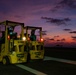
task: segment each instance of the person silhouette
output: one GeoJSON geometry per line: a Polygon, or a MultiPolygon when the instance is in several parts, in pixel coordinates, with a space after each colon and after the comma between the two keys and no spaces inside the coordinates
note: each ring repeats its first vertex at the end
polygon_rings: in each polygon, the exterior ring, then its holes
{"type": "Polygon", "coordinates": [[[35,30],[32,30],[31,33],[30,40],[32,41],[36,41],[36,39],[35,30]]]}

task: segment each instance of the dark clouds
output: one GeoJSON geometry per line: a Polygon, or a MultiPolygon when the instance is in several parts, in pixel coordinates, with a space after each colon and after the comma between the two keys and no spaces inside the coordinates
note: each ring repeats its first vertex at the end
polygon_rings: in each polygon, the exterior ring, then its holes
{"type": "Polygon", "coordinates": [[[56,41],[59,42],[63,42],[67,40],[64,38],[58,38],[61,36],[54,36],[53,38],[49,38],[48,40],[56,42],[56,41]]]}
{"type": "Polygon", "coordinates": [[[72,33],[76,34],[76,31],[72,31],[68,33],[72,33]]]}
{"type": "Polygon", "coordinates": [[[42,35],[47,35],[47,31],[42,31],[42,35]]]}
{"type": "Polygon", "coordinates": [[[65,24],[63,25],[67,25],[67,22],[72,20],[69,18],[58,19],[54,18],[42,17],[41,18],[41,19],[45,19],[47,23],[48,22],[53,23],[59,26],[60,25],[65,24]]]}
{"type": "MultiPolygon", "coordinates": [[[[45,30],[46,31],[42,31],[42,35],[47,35],[47,31],[45,30]]],[[[40,32],[41,31],[37,32],[40,33],[40,32]]]]}
{"type": "Polygon", "coordinates": [[[65,7],[76,8],[76,1],[74,0],[63,0],[57,4],[61,5],[59,6],[65,7]]]}
{"type": "Polygon", "coordinates": [[[42,31],[42,35],[47,35],[47,31],[42,31]]]}
{"type": "Polygon", "coordinates": [[[55,41],[62,42],[66,41],[66,39],[64,38],[60,39],[58,39],[55,41]]]}
{"type": "Polygon", "coordinates": [[[55,12],[56,11],[59,9],[63,9],[63,8],[67,9],[71,8],[72,9],[76,9],[76,0],[63,0],[57,3],[57,4],[51,11],[55,12]]]}
{"type": "Polygon", "coordinates": [[[58,39],[56,41],[58,42],[62,40],[58,39]]]}
{"type": "Polygon", "coordinates": [[[71,31],[71,29],[62,29],[65,31],[71,31]]]}
{"type": "Polygon", "coordinates": [[[60,36],[58,35],[56,36],[54,36],[54,38],[58,38],[60,36]]]}
{"type": "Polygon", "coordinates": [[[65,41],[67,39],[64,38],[62,39],[61,40],[61,41],[65,41]]]}
{"type": "Polygon", "coordinates": [[[48,40],[55,41],[54,38],[52,38],[48,40]]]}
{"type": "Polygon", "coordinates": [[[76,36],[71,36],[72,40],[76,41],[76,36]]]}
{"type": "Polygon", "coordinates": [[[72,36],[72,38],[76,39],[76,36],[72,36]]]}

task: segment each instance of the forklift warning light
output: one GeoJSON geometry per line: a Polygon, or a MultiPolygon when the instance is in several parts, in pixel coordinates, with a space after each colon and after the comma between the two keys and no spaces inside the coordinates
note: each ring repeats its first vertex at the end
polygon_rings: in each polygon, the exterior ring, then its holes
{"type": "Polygon", "coordinates": [[[10,40],[10,36],[8,35],[7,39],[8,37],[8,40],[10,40]]]}
{"type": "Polygon", "coordinates": [[[22,40],[25,41],[26,41],[26,37],[23,37],[22,40]]]}
{"type": "Polygon", "coordinates": [[[42,37],[40,40],[42,43],[44,41],[42,37]]]}

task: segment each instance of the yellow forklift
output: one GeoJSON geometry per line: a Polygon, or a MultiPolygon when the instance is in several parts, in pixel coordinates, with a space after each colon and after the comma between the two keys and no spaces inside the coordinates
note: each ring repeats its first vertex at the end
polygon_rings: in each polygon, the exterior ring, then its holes
{"type": "MultiPolygon", "coordinates": [[[[3,64],[9,64],[22,63],[27,62],[27,51],[24,51],[24,43],[25,39],[23,39],[24,37],[24,32],[23,27],[24,29],[24,23],[10,21],[6,20],[7,21],[0,22],[0,27],[3,27],[1,29],[3,29],[3,31],[1,30],[0,33],[3,33],[1,34],[2,36],[0,39],[0,62],[3,62],[3,64]],[[20,35],[21,33],[22,38],[18,38],[17,34],[18,33],[14,32],[15,27],[18,27],[16,26],[20,26],[21,30],[20,35]]],[[[18,30],[18,29],[19,28],[15,29],[18,30]]]]}
{"type": "Polygon", "coordinates": [[[28,26],[24,27],[24,30],[26,39],[25,46],[26,48],[24,49],[27,49],[28,55],[28,59],[31,60],[39,60],[37,59],[43,60],[44,58],[44,40],[42,38],[42,27],[35,27],[31,26],[28,26]],[[37,35],[35,35],[36,33],[37,35]],[[38,32],[38,33],[37,34],[37,32],[38,32]],[[38,39],[37,37],[38,36],[38,39]]]}

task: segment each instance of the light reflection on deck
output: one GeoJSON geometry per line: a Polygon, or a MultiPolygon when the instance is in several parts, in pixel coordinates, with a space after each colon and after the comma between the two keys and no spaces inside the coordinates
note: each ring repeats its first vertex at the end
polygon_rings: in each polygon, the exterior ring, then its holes
{"type": "Polygon", "coordinates": [[[76,65],[76,61],[69,60],[57,58],[45,56],[44,61],[51,60],[55,61],[62,62],[70,64],[76,65]]]}

